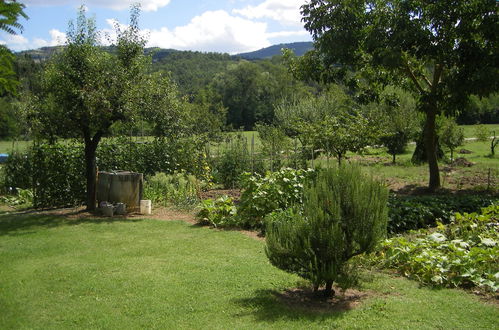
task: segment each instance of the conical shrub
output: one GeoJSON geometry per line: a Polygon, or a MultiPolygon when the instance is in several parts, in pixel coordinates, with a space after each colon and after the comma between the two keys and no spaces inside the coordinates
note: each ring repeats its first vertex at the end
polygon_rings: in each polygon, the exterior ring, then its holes
{"type": "Polygon", "coordinates": [[[388,192],[385,186],[372,178],[362,174],[357,166],[348,165],[324,170],[319,173],[316,179],[305,188],[303,205],[280,213],[267,218],[266,225],[266,253],[271,263],[281,269],[298,275],[312,282],[316,291],[325,284],[325,295],[333,295],[332,284],[339,279],[348,280],[347,263],[353,256],[372,251],[378,241],[385,237],[387,225],[387,204],[388,192]]]}

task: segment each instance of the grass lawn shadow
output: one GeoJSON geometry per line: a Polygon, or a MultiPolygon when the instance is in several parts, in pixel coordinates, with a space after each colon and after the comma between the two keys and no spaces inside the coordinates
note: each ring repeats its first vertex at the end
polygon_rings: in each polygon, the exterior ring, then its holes
{"type": "Polygon", "coordinates": [[[83,215],[83,211],[78,211],[66,213],[48,212],[41,212],[34,210],[27,210],[27,211],[4,213],[0,213],[0,236],[9,235],[16,236],[29,234],[29,232],[18,232],[38,228],[52,228],[62,226],[72,226],[86,223],[107,224],[118,222],[136,222],[143,221],[143,219],[131,219],[124,216],[120,217],[106,218],[102,218],[83,215]]]}

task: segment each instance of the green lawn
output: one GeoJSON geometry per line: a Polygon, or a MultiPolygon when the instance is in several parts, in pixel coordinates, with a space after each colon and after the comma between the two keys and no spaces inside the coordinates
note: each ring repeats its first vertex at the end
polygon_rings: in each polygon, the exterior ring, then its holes
{"type": "Polygon", "coordinates": [[[268,263],[263,250],[263,243],[234,231],[218,231],[174,221],[113,219],[109,220],[78,220],[46,215],[15,215],[0,212],[0,329],[37,328],[41,329],[92,328],[120,329],[139,328],[269,328],[292,329],[325,328],[441,329],[456,328],[490,329],[496,327],[499,316],[499,308],[468,293],[459,290],[420,288],[416,282],[379,273],[372,273],[361,289],[369,294],[357,308],[345,311],[315,311],[282,302],[278,297],[284,289],[295,287],[299,279],[276,269],[268,263]]]}

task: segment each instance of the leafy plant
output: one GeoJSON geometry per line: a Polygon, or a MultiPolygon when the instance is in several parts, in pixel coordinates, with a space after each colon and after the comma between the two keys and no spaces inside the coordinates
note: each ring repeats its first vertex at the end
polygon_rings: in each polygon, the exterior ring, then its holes
{"type": "Polygon", "coordinates": [[[199,194],[201,191],[201,183],[197,180],[195,176],[184,173],[164,174],[166,173],[158,173],[144,181],[144,197],[151,200],[153,203],[165,206],[172,204],[179,207],[188,207],[197,203],[199,199],[199,194]]]}
{"type": "Polygon", "coordinates": [[[217,182],[222,183],[225,188],[235,188],[240,186],[242,173],[251,171],[252,167],[250,155],[248,148],[246,139],[242,135],[237,135],[221,146],[220,155],[217,159],[214,159],[214,180],[217,182]]]}
{"type": "Polygon", "coordinates": [[[264,176],[257,174],[253,175],[246,173],[243,177],[243,191],[238,209],[238,217],[241,225],[257,228],[262,227],[264,217],[268,214],[278,210],[283,210],[295,204],[301,204],[303,196],[303,188],[306,181],[314,177],[315,171],[311,169],[303,170],[295,170],[287,167],[276,172],[269,172],[264,176]]]}
{"type": "Polygon", "coordinates": [[[351,282],[350,269],[348,262],[353,257],[373,250],[378,241],[386,235],[387,216],[386,203],[388,195],[387,189],[378,182],[361,174],[359,167],[341,167],[337,169],[329,169],[319,172],[317,178],[305,189],[302,214],[298,209],[288,209],[267,218],[266,227],[266,254],[273,265],[288,272],[294,273],[312,282],[316,292],[321,285],[325,285],[324,292],[326,296],[334,295],[332,288],[334,282],[347,287],[351,282]]]}
{"type": "Polygon", "coordinates": [[[9,205],[14,206],[22,205],[29,206],[33,205],[34,195],[32,190],[31,189],[27,189],[17,188],[16,190],[15,188],[15,193],[10,195],[0,197],[0,200],[5,203],[9,205]]]}
{"type": "Polygon", "coordinates": [[[436,230],[429,232],[424,230],[414,233],[409,237],[395,237],[385,241],[382,245],[378,255],[384,267],[396,268],[400,273],[424,283],[438,286],[455,287],[459,286],[464,287],[479,286],[495,292],[499,289],[499,234],[496,227],[499,219],[499,205],[491,205],[483,210],[481,214],[473,213],[456,213],[449,225],[439,224],[436,230]]]}
{"type": "Polygon", "coordinates": [[[490,196],[474,195],[463,195],[409,196],[399,196],[391,194],[388,201],[389,213],[388,232],[392,234],[399,233],[409,230],[413,230],[435,226],[439,222],[446,224],[450,222],[455,212],[468,212],[468,213],[480,211],[481,208],[488,206],[499,199],[490,196]]]}
{"type": "MultiPolygon", "coordinates": [[[[4,190],[11,188],[34,189],[34,207],[48,207],[74,205],[80,205],[85,202],[84,149],[83,144],[73,141],[67,141],[63,143],[37,143],[23,153],[14,153],[10,155],[4,167],[4,190]]],[[[195,137],[174,140],[162,139],[156,139],[148,143],[134,143],[125,138],[109,139],[104,140],[97,151],[97,165],[100,170],[108,171],[117,170],[127,170],[143,173],[146,178],[160,172],[167,174],[184,171],[186,176],[193,175],[200,179],[199,185],[206,185],[210,179],[210,168],[207,163],[203,150],[203,142],[195,137]]]]}
{"type": "Polygon", "coordinates": [[[490,133],[487,127],[487,126],[480,124],[475,127],[474,134],[478,141],[485,142],[489,140],[490,133]]]}
{"type": "Polygon", "coordinates": [[[200,223],[208,224],[217,227],[226,227],[230,226],[234,224],[234,217],[236,214],[236,208],[233,201],[230,197],[224,195],[220,197],[215,200],[211,199],[203,200],[202,205],[200,210],[196,216],[200,223]]]}
{"type": "Polygon", "coordinates": [[[260,124],[256,124],[255,128],[259,135],[264,155],[270,159],[270,169],[271,171],[280,169],[282,165],[283,161],[282,153],[290,147],[290,141],[288,136],[284,133],[283,129],[277,126],[268,125],[260,124]]]}

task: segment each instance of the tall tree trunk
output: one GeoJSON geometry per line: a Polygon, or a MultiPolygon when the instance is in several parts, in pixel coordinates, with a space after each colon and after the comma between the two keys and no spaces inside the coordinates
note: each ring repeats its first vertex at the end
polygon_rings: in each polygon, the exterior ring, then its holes
{"type": "Polygon", "coordinates": [[[324,292],[325,297],[331,297],[335,295],[335,291],[332,289],[333,281],[326,281],[326,284],[324,292]]]}
{"type": "Polygon", "coordinates": [[[430,105],[426,114],[426,120],[424,130],[424,139],[428,162],[429,168],[429,190],[433,192],[440,188],[440,178],[437,155],[436,140],[436,128],[435,124],[437,111],[435,105],[430,105]]]}
{"type": "Polygon", "coordinates": [[[86,135],[85,138],[85,154],[86,176],[86,191],[87,195],[86,201],[87,211],[94,211],[96,207],[96,170],[97,172],[96,163],[96,150],[100,140],[101,134],[98,133],[92,138],[86,135]]]}

